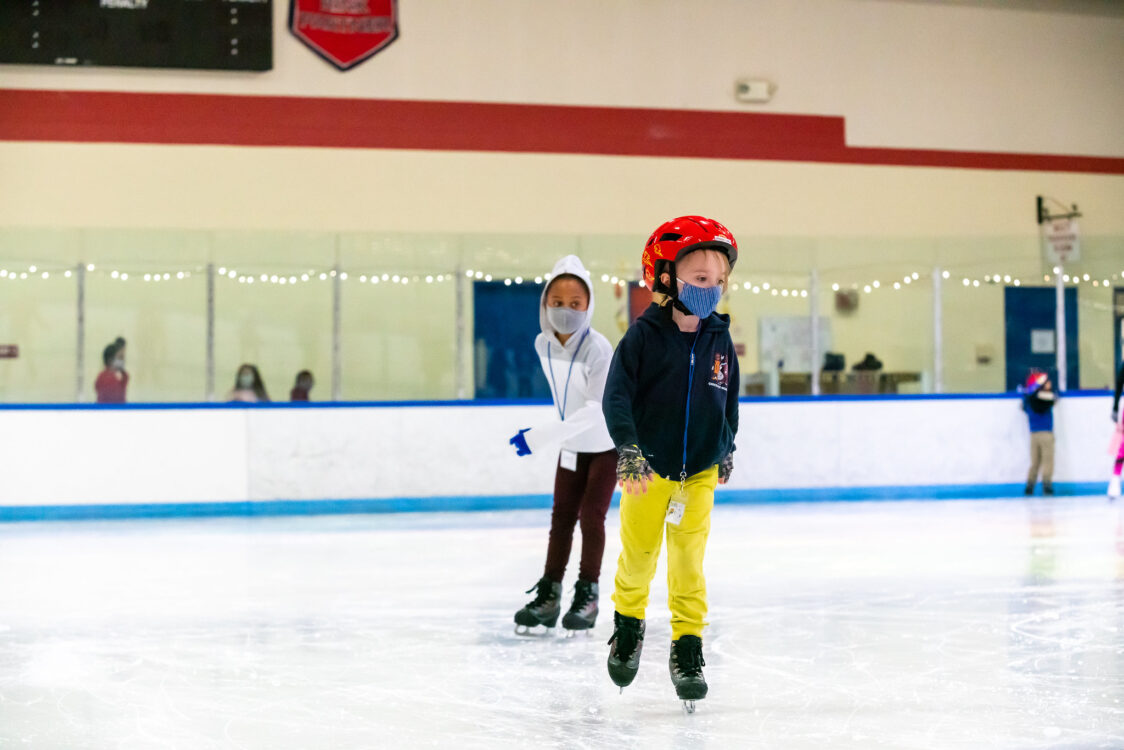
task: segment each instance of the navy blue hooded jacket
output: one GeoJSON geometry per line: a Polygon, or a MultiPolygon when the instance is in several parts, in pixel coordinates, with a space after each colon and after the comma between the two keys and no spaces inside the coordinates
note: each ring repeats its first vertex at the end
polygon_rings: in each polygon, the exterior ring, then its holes
{"type": "Polygon", "coordinates": [[[637,444],[657,475],[677,480],[684,465],[683,458],[691,350],[694,343],[695,367],[690,389],[690,410],[686,438],[686,472],[688,477],[714,466],[733,450],[738,418],[739,368],[729,330],[729,316],[713,313],[701,322],[698,332],[683,333],[673,321],[670,306],[651,305],[631,326],[617,346],[609,371],[602,404],[609,432],[617,448],[637,444]]]}

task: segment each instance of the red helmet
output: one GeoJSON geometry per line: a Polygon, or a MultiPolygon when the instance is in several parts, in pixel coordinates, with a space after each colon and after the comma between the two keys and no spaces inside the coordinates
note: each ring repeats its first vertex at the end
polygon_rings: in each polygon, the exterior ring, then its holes
{"type": "Polygon", "coordinates": [[[738,254],[736,242],[731,232],[722,224],[714,220],[699,216],[683,216],[666,222],[658,227],[647,240],[642,257],[644,281],[651,290],[656,291],[657,272],[656,267],[660,261],[674,263],[688,252],[701,249],[713,249],[724,253],[732,269],[738,254]]]}

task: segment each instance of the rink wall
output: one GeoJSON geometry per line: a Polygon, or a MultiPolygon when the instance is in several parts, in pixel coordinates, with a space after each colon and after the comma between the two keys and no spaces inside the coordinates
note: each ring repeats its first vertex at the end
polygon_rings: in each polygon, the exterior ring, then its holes
{"type": "MultiPolygon", "coordinates": [[[[142,405],[119,407],[0,406],[3,480],[0,484],[0,520],[498,509],[549,506],[556,452],[517,459],[506,440],[518,429],[551,420],[551,406],[540,404],[434,403],[236,406],[232,405],[142,405]]],[[[994,497],[1020,494],[1027,464],[1028,426],[1017,397],[920,396],[906,397],[742,400],[735,475],[719,492],[718,502],[760,502],[887,498],[994,497]]],[[[1056,409],[1056,484],[1062,493],[1099,493],[1109,470],[1110,395],[1085,391],[1063,398],[1056,409]]]]}

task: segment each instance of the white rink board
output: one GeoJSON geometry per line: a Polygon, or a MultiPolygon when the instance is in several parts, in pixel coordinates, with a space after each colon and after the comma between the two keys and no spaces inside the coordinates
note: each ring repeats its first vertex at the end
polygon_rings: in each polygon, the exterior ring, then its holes
{"type": "MultiPolygon", "coordinates": [[[[551,492],[557,454],[551,451],[517,459],[507,441],[518,429],[553,419],[551,406],[444,405],[306,408],[1,409],[0,453],[5,459],[0,506],[67,504],[215,502],[547,495],[551,492]]],[[[743,402],[732,489],[771,489],[1006,484],[1023,481],[1028,461],[1027,419],[1015,397],[975,398],[743,402]]],[[[1109,472],[1109,396],[1063,398],[1055,413],[1056,482],[1101,482],[1109,472]]]]}
{"type": "Polygon", "coordinates": [[[249,453],[250,499],[331,499],[543,494],[551,491],[556,453],[518,459],[507,440],[521,428],[550,420],[551,407],[450,406],[446,407],[370,407],[311,409],[257,410],[247,413],[251,437],[249,453]]]}
{"type": "Polygon", "coordinates": [[[163,503],[191,501],[238,501],[246,498],[248,484],[246,420],[241,410],[149,409],[0,409],[0,456],[4,456],[0,487],[0,506],[163,503]]]}
{"type": "MultiPolygon", "coordinates": [[[[1029,461],[1029,434],[1027,418],[1018,399],[1008,397],[989,399],[896,399],[883,401],[779,402],[742,403],[734,474],[729,487],[747,489],[821,487],[914,486],[954,484],[998,484],[1024,481],[1029,461]]],[[[1055,482],[1081,482],[1106,480],[1110,464],[1107,448],[1112,433],[1110,396],[1062,399],[1055,409],[1055,482]]]]}

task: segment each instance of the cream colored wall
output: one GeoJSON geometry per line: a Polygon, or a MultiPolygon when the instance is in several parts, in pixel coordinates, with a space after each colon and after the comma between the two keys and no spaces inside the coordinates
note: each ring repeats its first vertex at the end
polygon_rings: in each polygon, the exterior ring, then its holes
{"type": "Polygon", "coordinates": [[[3,142],[0,148],[0,227],[125,227],[341,231],[645,235],[667,217],[700,210],[718,216],[744,237],[976,237],[1017,236],[1036,247],[1035,195],[1050,195],[1081,205],[1083,230],[1090,235],[1124,234],[1124,176],[1105,175],[661,158],[321,149],[19,143],[3,142]]]}
{"type": "Polygon", "coordinates": [[[787,112],[846,116],[851,145],[1124,156],[1120,122],[1124,120],[1124,96],[1118,84],[1124,61],[1124,11],[1106,1],[1095,14],[1069,3],[1055,3],[1052,12],[1018,10],[1019,0],[979,7],[948,3],[871,0],[593,0],[547,3],[518,0],[415,0],[400,4],[402,37],[366,63],[342,75],[303,46],[286,29],[288,2],[274,1],[274,70],[260,74],[0,66],[0,86],[25,88],[188,92],[483,101],[787,112]],[[768,105],[742,105],[733,100],[734,79],[747,76],[767,77],[779,86],[768,105]]]}

